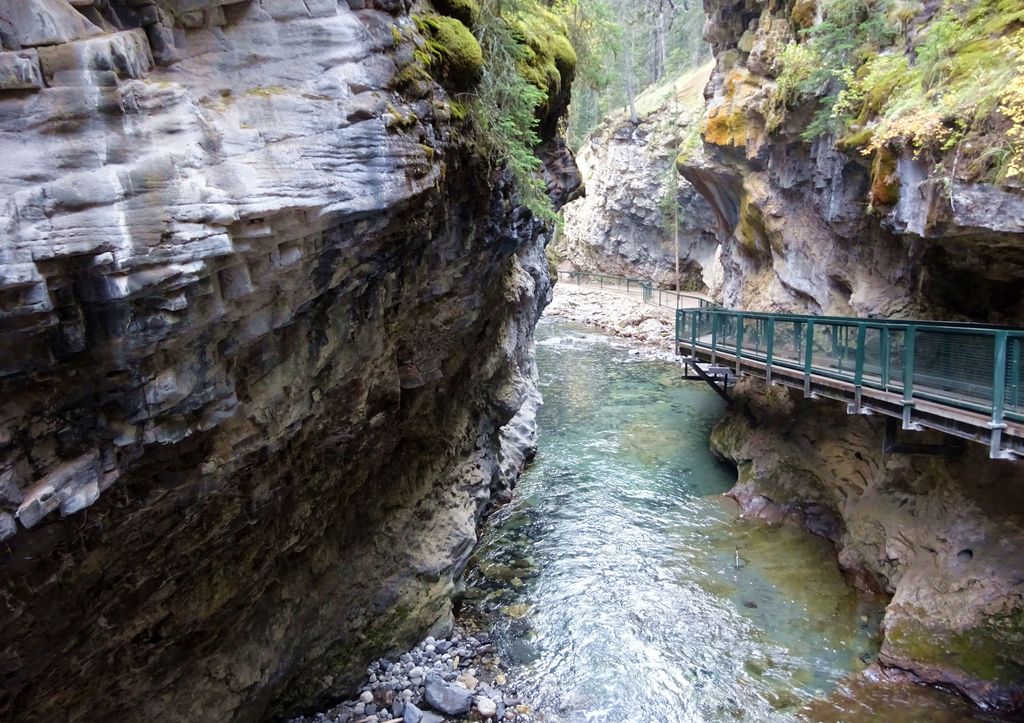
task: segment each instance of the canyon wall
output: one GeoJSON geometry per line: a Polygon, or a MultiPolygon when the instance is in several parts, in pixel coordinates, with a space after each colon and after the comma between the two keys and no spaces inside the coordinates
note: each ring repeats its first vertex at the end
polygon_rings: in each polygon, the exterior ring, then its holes
{"type": "Polygon", "coordinates": [[[586,196],[565,206],[565,226],[556,246],[562,260],[576,269],[651,280],[668,288],[674,288],[676,247],[674,202],[678,210],[681,289],[701,291],[717,288],[721,282],[716,220],[711,205],[691,184],[674,173],[674,162],[682,147],[692,147],[699,153],[698,123],[703,102],[702,91],[712,68],[709,64],[674,81],[647,91],[638,98],[640,121],[635,127],[623,112],[608,119],[591,135],[576,156],[587,190],[586,196]]]}
{"type": "MultiPolygon", "coordinates": [[[[989,181],[951,146],[939,152],[894,142],[866,146],[864,139],[885,129],[885,118],[870,116],[846,138],[834,132],[810,140],[806,135],[817,101],[808,97],[779,111],[783,55],[808,42],[800,31],[820,25],[839,4],[808,1],[706,0],[706,36],[717,62],[706,92],[708,107],[702,129],[703,153],[679,156],[678,169],[711,203],[718,219],[724,277],[719,300],[728,307],[821,314],[949,319],[1018,324],[1024,319],[1020,290],[1024,274],[1024,196],[1017,181],[989,181]]],[[[736,389],[736,402],[711,439],[716,452],[737,464],[741,478],[732,493],[747,512],[774,520],[793,519],[836,543],[840,564],[860,586],[889,596],[879,662],[887,669],[906,671],[921,681],[951,685],[982,706],[1024,710],[1024,577],[1018,552],[1024,544],[1024,464],[988,460],[984,446],[971,444],[960,460],[884,453],[882,421],[848,416],[839,404],[806,400],[801,395],[746,380],[736,389]]],[[[909,41],[882,56],[907,53],[913,66],[916,50],[946,9],[934,2],[903,19],[909,41]]]]}
{"type": "MultiPolygon", "coordinates": [[[[956,149],[932,154],[893,144],[875,152],[863,145],[864,128],[850,136],[822,135],[810,141],[804,135],[816,108],[816,98],[802,97],[782,111],[778,84],[783,52],[820,19],[821,7],[813,0],[707,0],[705,38],[712,46],[717,63],[705,92],[708,102],[703,128],[704,153],[693,159],[683,154],[678,163],[681,173],[710,200],[721,222],[722,258],[727,270],[722,299],[729,306],[836,314],[910,316],[1014,323],[1024,318],[1019,282],[1024,276],[1024,197],[1018,183],[990,184],[964,160],[956,166],[956,149]]],[[[935,3],[907,22],[909,40],[924,35],[945,9],[935,3]]]]}
{"type": "MultiPolygon", "coordinates": [[[[447,68],[424,67],[424,37],[404,3],[386,0],[147,0],[82,2],[1,0],[0,10],[0,150],[5,161],[0,184],[0,568],[0,718],[11,721],[92,720],[246,721],[281,716],[346,695],[372,658],[447,623],[450,591],[475,541],[475,525],[491,497],[507,490],[532,442],[530,410],[536,407],[531,331],[550,291],[544,250],[549,228],[520,205],[513,182],[471,142],[447,68]]],[[[571,161],[555,142],[546,154],[560,163],[556,195],[572,192],[571,161]]]]}

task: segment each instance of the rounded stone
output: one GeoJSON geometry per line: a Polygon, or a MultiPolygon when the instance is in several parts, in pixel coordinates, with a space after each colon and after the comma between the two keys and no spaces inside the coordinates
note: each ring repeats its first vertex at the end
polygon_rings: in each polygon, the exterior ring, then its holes
{"type": "Polygon", "coordinates": [[[497,711],[497,705],[493,700],[485,696],[478,697],[476,704],[476,708],[478,713],[485,718],[491,717],[495,715],[497,711]]]}

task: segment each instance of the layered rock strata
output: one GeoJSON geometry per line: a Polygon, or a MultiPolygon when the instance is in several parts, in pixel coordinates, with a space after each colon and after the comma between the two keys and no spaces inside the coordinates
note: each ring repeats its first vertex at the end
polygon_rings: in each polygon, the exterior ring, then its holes
{"type": "Polygon", "coordinates": [[[444,89],[427,78],[395,82],[422,42],[402,3],[317,0],[78,2],[0,2],[0,148],[6,161],[0,187],[0,523],[3,610],[0,614],[0,716],[6,720],[257,720],[348,695],[369,661],[393,645],[408,646],[448,616],[448,594],[475,540],[475,522],[493,493],[507,486],[531,441],[528,419],[503,436],[500,430],[532,395],[532,328],[549,295],[544,225],[519,206],[512,182],[465,141],[444,89]]]}

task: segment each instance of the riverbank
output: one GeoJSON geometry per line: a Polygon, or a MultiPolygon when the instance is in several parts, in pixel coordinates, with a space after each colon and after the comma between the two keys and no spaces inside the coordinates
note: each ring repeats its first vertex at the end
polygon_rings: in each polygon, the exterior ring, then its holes
{"type": "Polygon", "coordinates": [[[636,344],[629,350],[635,353],[669,360],[673,358],[673,345],[675,334],[675,311],[645,303],[639,296],[629,296],[563,283],[555,284],[553,298],[543,315],[596,327],[636,344]]]}
{"type": "Polygon", "coordinates": [[[293,719],[289,723],[459,723],[469,721],[531,723],[530,708],[521,702],[508,686],[507,670],[487,632],[470,629],[461,621],[447,638],[428,637],[409,652],[372,662],[357,697],[340,703],[321,713],[293,719]]]}

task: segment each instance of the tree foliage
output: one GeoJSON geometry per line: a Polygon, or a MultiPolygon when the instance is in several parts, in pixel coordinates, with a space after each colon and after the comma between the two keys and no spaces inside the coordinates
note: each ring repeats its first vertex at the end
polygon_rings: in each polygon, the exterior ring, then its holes
{"type": "Polygon", "coordinates": [[[777,126],[787,112],[810,98],[819,106],[804,135],[807,140],[833,133],[848,146],[861,146],[867,155],[886,149],[912,148],[915,153],[930,153],[939,158],[955,150],[954,171],[971,178],[996,182],[1024,180],[1024,6],[1017,0],[945,0],[927,6],[921,3],[890,0],[821,0],[821,21],[804,31],[800,40],[787,46],[780,55],[781,74],[768,114],[771,125],[777,126]]]}
{"type": "Polygon", "coordinates": [[[601,120],[614,110],[625,106],[646,87],[700,63],[710,53],[702,38],[704,17],[702,4],[697,0],[557,0],[555,8],[564,19],[579,59],[566,130],[567,139],[571,147],[578,148],[601,120]]]}
{"type": "Polygon", "coordinates": [[[533,151],[540,142],[537,130],[539,122],[537,110],[545,102],[546,93],[532,81],[533,75],[523,72],[532,52],[527,44],[520,42],[516,24],[516,12],[522,9],[518,4],[493,0],[485,0],[481,7],[477,33],[486,61],[482,79],[470,104],[470,110],[479,138],[492,155],[505,164],[514,176],[526,206],[538,216],[550,220],[555,216],[545,186],[539,175],[540,162],[533,151]]]}

